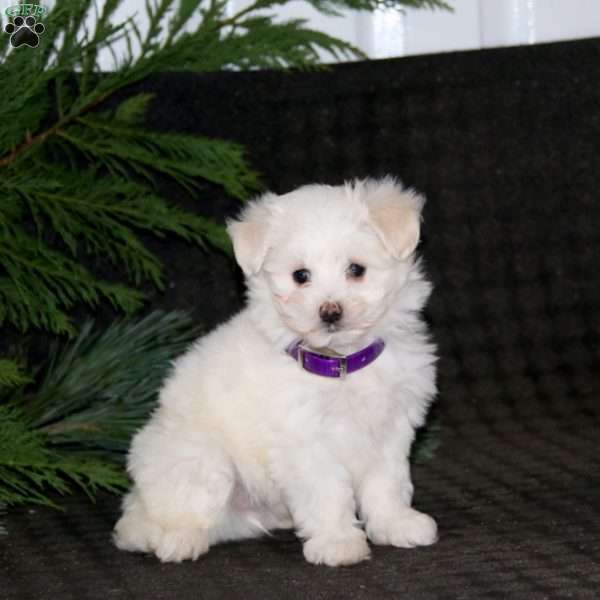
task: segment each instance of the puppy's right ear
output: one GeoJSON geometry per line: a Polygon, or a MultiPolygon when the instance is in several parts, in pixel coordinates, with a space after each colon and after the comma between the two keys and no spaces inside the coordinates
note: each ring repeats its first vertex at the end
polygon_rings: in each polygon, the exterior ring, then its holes
{"type": "Polygon", "coordinates": [[[242,214],[239,220],[230,220],[227,224],[227,231],[232,240],[236,260],[246,276],[254,275],[260,271],[268,249],[268,236],[270,211],[264,206],[265,196],[260,201],[249,204],[242,214]]]}

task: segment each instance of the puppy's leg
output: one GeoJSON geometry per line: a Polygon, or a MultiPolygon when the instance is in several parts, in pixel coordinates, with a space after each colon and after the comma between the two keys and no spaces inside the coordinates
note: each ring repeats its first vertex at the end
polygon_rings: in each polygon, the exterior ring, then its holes
{"type": "Polygon", "coordinates": [[[169,435],[162,431],[158,432],[150,426],[141,432],[134,441],[130,455],[129,468],[136,485],[124,502],[124,514],[115,527],[115,543],[122,549],[154,552],[162,561],[178,561],[196,558],[208,550],[212,531],[226,512],[227,504],[233,488],[235,475],[233,465],[226,453],[215,443],[186,441],[183,435],[169,435]]]}
{"type": "Polygon", "coordinates": [[[369,558],[370,553],[365,533],[357,526],[354,497],[351,479],[347,471],[330,456],[324,448],[309,447],[289,449],[279,454],[277,462],[273,466],[276,481],[281,486],[294,522],[297,534],[305,540],[303,548],[305,557],[308,562],[333,566],[353,564],[369,558]]]}
{"type": "Polygon", "coordinates": [[[119,549],[137,552],[152,552],[160,540],[162,533],[162,529],[158,524],[151,521],[140,498],[138,491],[134,487],[124,498],[122,505],[123,515],[116,524],[113,534],[113,540],[119,549]]]}
{"type": "MultiPolygon", "coordinates": [[[[401,443],[402,435],[391,441],[369,468],[358,489],[359,513],[364,521],[368,537],[374,544],[391,545],[404,548],[434,544],[437,540],[437,526],[434,520],[425,514],[415,510],[411,507],[413,491],[410,475],[410,466],[408,458],[410,443],[401,443]]],[[[412,429],[408,441],[412,441],[412,429]]]]}

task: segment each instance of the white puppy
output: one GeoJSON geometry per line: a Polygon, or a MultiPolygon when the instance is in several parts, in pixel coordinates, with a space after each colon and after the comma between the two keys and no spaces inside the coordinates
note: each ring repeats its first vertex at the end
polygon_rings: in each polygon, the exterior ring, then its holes
{"type": "Polygon", "coordinates": [[[155,553],[163,562],[197,558],[215,543],[257,536],[276,528],[293,528],[304,541],[304,555],[309,562],[334,566],[354,563],[369,558],[368,540],[405,548],[436,542],[436,521],[411,508],[412,487],[408,457],[416,426],[422,425],[429,405],[435,394],[435,353],[420,312],[432,290],[413,254],[418,241],[423,198],[388,178],[380,181],[366,180],[340,186],[311,185],[282,196],[267,194],[251,204],[228,226],[237,259],[247,278],[248,304],[244,310],[198,342],[177,361],[160,394],[160,403],[147,425],[133,439],[127,466],[135,484],[123,503],[123,515],[115,527],[115,542],[120,549],[155,553]]]}

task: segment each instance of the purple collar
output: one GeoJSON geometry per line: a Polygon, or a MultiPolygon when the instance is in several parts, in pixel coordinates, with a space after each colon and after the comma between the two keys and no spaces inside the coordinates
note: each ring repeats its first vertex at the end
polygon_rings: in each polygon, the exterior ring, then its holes
{"type": "Polygon", "coordinates": [[[292,356],[304,369],[312,373],[326,377],[343,378],[348,374],[361,369],[370,364],[380,355],[385,347],[385,342],[379,338],[368,346],[352,354],[345,356],[337,356],[314,352],[302,346],[302,340],[298,340],[294,342],[287,347],[286,352],[292,356]]]}

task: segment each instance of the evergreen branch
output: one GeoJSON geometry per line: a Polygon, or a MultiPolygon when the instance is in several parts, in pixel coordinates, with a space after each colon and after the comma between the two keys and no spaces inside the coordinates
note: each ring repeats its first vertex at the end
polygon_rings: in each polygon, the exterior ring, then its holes
{"type": "Polygon", "coordinates": [[[238,27],[244,30],[243,34],[229,36],[222,41],[223,53],[231,52],[230,64],[244,68],[256,67],[280,69],[289,67],[304,68],[316,66],[320,63],[319,49],[325,51],[335,58],[366,58],[365,54],[351,44],[319,32],[306,29],[304,20],[294,20],[268,26],[269,17],[255,17],[244,20],[238,27]],[[266,52],[266,48],[277,47],[277,52],[266,52]]]}
{"type": "Polygon", "coordinates": [[[441,443],[440,437],[441,431],[441,424],[438,418],[434,416],[429,418],[427,422],[424,426],[417,430],[414,442],[413,443],[410,456],[411,462],[418,463],[424,463],[429,461],[433,458],[441,443]]]}
{"type": "Polygon", "coordinates": [[[152,6],[150,0],[146,0],[147,14],[149,18],[149,24],[147,34],[141,45],[141,56],[143,57],[147,54],[148,50],[156,46],[155,40],[159,37],[162,31],[161,22],[166,13],[171,9],[174,2],[174,0],[157,0],[154,9],[152,6]]]}
{"type": "Polygon", "coordinates": [[[106,0],[103,5],[102,13],[98,13],[96,1],[94,3],[96,28],[92,40],[91,47],[82,60],[82,77],[81,88],[84,95],[87,91],[90,77],[96,65],[97,56],[100,42],[103,38],[103,33],[109,25],[110,20],[119,5],[119,0],[106,0]]]}
{"type": "MultiPolygon", "coordinates": [[[[316,10],[328,16],[342,16],[341,10],[367,11],[372,12],[378,9],[390,9],[403,10],[404,8],[423,9],[423,8],[432,10],[436,9],[453,10],[450,4],[442,0],[305,0],[316,10]]],[[[220,28],[228,26],[236,26],[242,18],[251,13],[255,13],[287,4],[289,0],[257,0],[231,17],[220,22],[220,28]]]]}
{"type": "Polygon", "coordinates": [[[66,118],[59,121],[53,126],[46,130],[32,137],[28,137],[22,144],[18,146],[8,154],[0,159],[0,167],[5,167],[11,165],[18,157],[37,144],[41,144],[43,142],[71,120],[66,118]]]}
{"type": "Polygon", "coordinates": [[[228,193],[235,197],[245,198],[249,192],[260,188],[257,175],[247,168],[243,157],[244,151],[238,144],[195,136],[190,136],[179,134],[162,134],[149,132],[123,124],[111,122],[98,118],[80,118],[78,122],[86,127],[64,132],[60,132],[60,136],[95,159],[105,161],[107,166],[125,174],[127,164],[153,183],[151,172],[155,170],[166,174],[188,189],[196,184],[196,179],[200,178],[222,185],[228,193]]]}
{"type": "Polygon", "coordinates": [[[57,334],[72,334],[74,330],[66,313],[57,306],[56,302],[50,300],[46,302],[34,295],[28,295],[27,290],[20,289],[9,278],[0,278],[0,325],[11,323],[24,332],[33,327],[53,332],[57,334]]]}
{"type": "Polygon", "coordinates": [[[25,405],[36,426],[48,436],[48,441],[55,445],[66,444],[83,446],[89,449],[125,452],[132,433],[144,423],[155,404],[159,387],[170,369],[172,360],[184,351],[200,333],[200,329],[193,325],[189,316],[179,312],[167,313],[156,311],[141,319],[117,321],[103,331],[95,331],[91,321],[87,322],[73,341],[61,348],[56,343],[50,352],[51,360],[45,369],[35,396],[25,405]]]}
{"type": "Polygon", "coordinates": [[[63,24],[64,34],[62,44],[58,52],[57,61],[57,65],[69,64],[69,54],[74,46],[75,42],[79,42],[83,41],[84,45],[88,41],[87,36],[82,40],[78,39],[78,35],[82,28],[82,26],[92,4],[92,0],[80,0],[79,2],[67,5],[73,10],[69,10],[68,16],[64,19],[63,24]]]}
{"type": "Polygon", "coordinates": [[[59,508],[47,493],[51,490],[63,494],[72,492],[72,483],[92,497],[99,489],[115,493],[124,489],[127,485],[127,479],[121,468],[93,457],[80,454],[73,454],[66,456],[45,447],[45,436],[31,427],[30,423],[21,410],[13,406],[0,405],[0,482],[0,503],[8,506],[26,503],[34,503],[59,508]]]}
{"type": "Polygon", "coordinates": [[[185,25],[199,8],[203,1],[204,0],[180,0],[176,14],[172,18],[169,23],[167,36],[164,45],[169,46],[177,34],[184,29],[185,25]]]}
{"type": "Polygon", "coordinates": [[[26,140],[5,156],[0,158],[0,168],[9,166],[12,164],[25,153],[37,145],[42,144],[45,140],[54,135],[78,118],[95,108],[109,97],[114,91],[107,92],[96,98],[77,112],[64,117],[47,129],[26,140]]]}
{"type": "Polygon", "coordinates": [[[393,9],[402,11],[406,8],[419,9],[427,9],[431,10],[440,9],[452,11],[453,10],[450,4],[442,0],[307,0],[313,7],[321,13],[333,16],[341,16],[341,10],[347,9],[359,11],[367,11],[372,12],[379,9],[393,9]]]}
{"type": "Polygon", "coordinates": [[[47,229],[60,237],[74,258],[82,252],[94,255],[126,268],[129,279],[138,284],[149,278],[158,288],[162,287],[162,268],[156,257],[145,248],[135,230],[144,230],[161,237],[167,234],[174,234],[196,243],[202,243],[202,238],[209,226],[204,218],[190,215],[179,209],[170,205],[135,182],[122,179],[98,177],[96,169],[90,168],[81,170],[69,177],[70,173],[60,169],[48,170],[41,164],[34,178],[25,177],[17,179],[10,185],[4,184],[7,197],[14,198],[13,205],[24,202],[30,211],[40,239],[47,229]],[[83,195],[81,189],[90,191],[83,195]]]}
{"type": "Polygon", "coordinates": [[[238,25],[242,18],[251,13],[268,8],[272,7],[279,4],[284,4],[286,0],[256,0],[255,2],[240,10],[229,18],[220,20],[217,27],[223,29],[229,26],[234,26],[238,25]]]}
{"type": "Polygon", "coordinates": [[[92,321],[86,322],[77,337],[65,345],[54,344],[35,393],[21,390],[14,394],[9,404],[0,404],[0,502],[9,505],[32,503],[58,507],[49,495],[50,490],[64,495],[78,487],[92,497],[100,490],[119,492],[128,484],[121,462],[132,435],[148,417],[156,402],[158,391],[175,358],[183,352],[200,333],[188,315],[179,312],[167,313],[156,311],[141,319],[117,321],[103,331],[95,330],[92,321]]]}
{"type": "Polygon", "coordinates": [[[0,388],[4,387],[7,388],[12,388],[20,386],[30,382],[32,379],[23,373],[19,365],[14,360],[6,359],[0,359],[0,388]]]}
{"type": "Polygon", "coordinates": [[[0,277],[0,325],[7,321],[15,325],[22,331],[27,331],[31,325],[58,333],[72,333],[72,327],[64,310],[73,307],[76,302],[83,302],[91,306],[96,306],[101,298],[109,301],[114,307],[130,313],[139,308],[143,297],[141,293],[119,285],[96,280],[78,263],[51,249],[41,242],[33,239],[16,225],[10,230],[0,231],[0,261],[6,273],[6,277],[0,277]]]}
{"type": "Polygon", "coordinates": [[[122,102],[118,107],[114,116],[117,121],[130,126],[141,126],[149,105],[156,95],[153,93],[143,93],[131,97],[122,102]]]}
{"type": "MultiPolygon", "coordinates": [[[[101,202],[95,203],[96,196],[91,199],[38,190],[36,197],[27,196],[32,213],[38,224],[38,230],[44,230],[43,219],[37,216],[42,212],[47,216],[54,230],[61,238],[74,257],[78,255],[82,245],[80,236],[85,235],[84,249],[86,253],[104,257],[114,264],[125,266],[129,278],[138,285],[147,278],[158,288],[162,288],[162,268],[157,258],[151,254],[127,225],[114,217],[121,216],[127,221],[126,206],[122,208],[119,203],[116,207],[103,206],[101,202]]],[[[139,214],[131,210],[134,221],[139,214]]],[[[175,216],[166,211],[168,218],[175,216]]],[[[163,228],[168,231],[168,225],[163,228]]]]}

